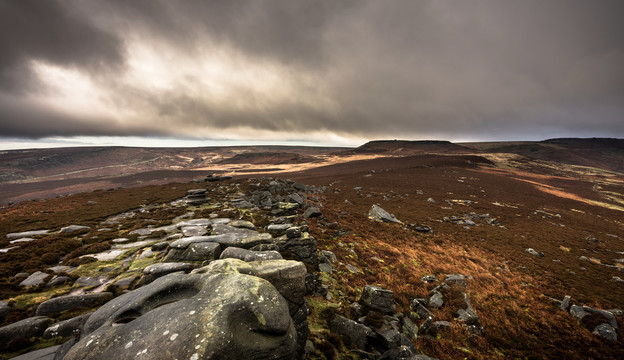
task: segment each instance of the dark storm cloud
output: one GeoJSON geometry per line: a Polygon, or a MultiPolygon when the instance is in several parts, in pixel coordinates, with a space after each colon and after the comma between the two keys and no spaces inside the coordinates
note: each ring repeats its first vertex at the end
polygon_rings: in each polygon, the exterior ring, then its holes
{"type": "Polygon", "coordinates": [[[184,134],[191,134],[202,127],[224,131],[244,127],[260,130],[295,132],[326,131],[346,135],[369,137],[539,138],[561,135],[624,137],[624,42],[620,39],[624,29],[622,1],[459,1],[259,1],[245,0],[215,1],[15,1],[0,3],[0,135],[37,136],[68,134],[184,134]],[[93,113],[93,118],[84,120],[82,114],[57,111],[29,98],[11,102],[22,93],[37,94],[45,90],[41,79],[27,66],[32,59],[86,74],[98,90],[98,99],[109,108],[121,110],[117,116],[93,113]],[[135,46],[142,46],[163,58],[167,67],[126,80],[134,56],[141,53],[135,46]],[[217,73],[204,73],[202,59],[226,53],[217,73]],[[212,82],[221,90],[212,95],[212,82]],[[150,83],[160,81],[167,84],[159,87],[150,83]]]}

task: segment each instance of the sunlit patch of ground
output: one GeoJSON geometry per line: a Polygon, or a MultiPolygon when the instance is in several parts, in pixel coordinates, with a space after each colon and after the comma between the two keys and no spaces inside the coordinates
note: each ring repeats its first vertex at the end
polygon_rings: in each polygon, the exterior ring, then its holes
{"type": "Polygon", "coordinates": [[[384,155],[351,155],[349,156],[316,156],[317,162],[309,162],[294,164],[264,164],[260,165],[256,164],[221,164],[217,166],[200,167],[192,170],[203,171],[216,171],[223,174],[233,176],[243,174],[247,175],[264,173],[268,172],[275,173],[285,173],[298,172],[320,167],[330,165],[360,160],[366,160],[384,157],[384,155]]]}

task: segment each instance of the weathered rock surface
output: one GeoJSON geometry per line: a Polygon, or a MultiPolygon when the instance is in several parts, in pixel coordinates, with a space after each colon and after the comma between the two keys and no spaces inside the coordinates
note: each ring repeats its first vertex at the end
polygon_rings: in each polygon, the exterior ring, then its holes
{"type": "Polygon", "coordinates": [[[103,306],[91,316],[84,326],[84,334],[78,343],[71,348],[64,358],[68,360],[77,359],[129,358],[140,356],[151,359],[226,359],[230,358],[245,359],[293,359],[296,355],[297,342],[295,328],[289,314],[288,303],[269,282],[257,277],[231,271],[224,273],[186,274],[171,274],[143,287],[121,296],[103,306]]]}
{"type": "Polygon", "coordinates": [[[56,337],[71,337],[75,335],[79,332],[83,324],[84,324],[91,314],[92,313],[81,315],[67,320],[56,323],[46,329],[43,334],[43,338],[50,339],[56,337]]]}
{"type": "Polygon", "coordinates": [[[10,341],[19,337],[23,338],[40,337],[52,321],[50,318],[43,316],[35,316],[8,325],[0,328],[0,343],[6,344],[10,341]]]}
{"type": "Polygon", "coordinates": [[[151,265],[147,267],[143,270],[143,276],[140,282],[143,284],[149,283],[160,277],[164,276],[171,273],[178,272],[188,272],[194,268],[192,264],[185,263],[165,262],[163,263],[158,263],[151,265]]]}
{"type": "MultiPolygon", "coordinates": [[[[249,234],[237,233],[228,233],[206,236],[197,236],[179,239],[170,244],[170,247],[174,249],[186,249],[190,244],[204,242],[213,242],[221,244],[224,248],[232,246],[248,249],[257,245],[271,243],[272,238],[270,234],[253,232],[249,234]]],[[[247,229],[238,229],[243,230],[252,231],[247,229]]]]}
{"type": "Polygon", "coordinates": [[[238,259],[242,260],[246,262],[268,260],[278,260],[282,259],[281,254],[277,251],[253,251],[245,249],[233,247],[229,247],[223,251],[220,256],[221,259],[230,258],[238,259]]]}
{"type": "Polygon", "coordinates": [[[183,249],[172,248],[167,254],[163,260],[164,261],[201,261],[218,259],[221,253],[222,248],[220,244],[215,242],[198,242],[194,243],[191,243],[187,248],[183,249]]]}
{"type": "Polygon", "coordinates": [[[36,311],[36,316],[49,316],[53,317],[67,310],[79,308],[88,308],[98,306],[105,303],[113,298],[113,294],[109,292],[102,292],[100,293],[95,293],[79,295],[70,295],[53,298],[43,302],[38,307],[36,311]]]}

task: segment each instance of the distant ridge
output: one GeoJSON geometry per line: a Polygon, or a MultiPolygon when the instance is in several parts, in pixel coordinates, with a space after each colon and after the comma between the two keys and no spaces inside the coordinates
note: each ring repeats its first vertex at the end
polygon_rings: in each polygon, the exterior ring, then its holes
{"type": "Polygon", "coordinates": [[[474,153],[474,150],[460,145],[455,144],[445,140],[419,140],[415,141],[409,140],[374,140],[366,143],[355,149],[348,151],[349,153],[362,154],[386,154],[390,153],[400,155],[406,155],[422,153],[448,153],[457,154],[474,153]]]}

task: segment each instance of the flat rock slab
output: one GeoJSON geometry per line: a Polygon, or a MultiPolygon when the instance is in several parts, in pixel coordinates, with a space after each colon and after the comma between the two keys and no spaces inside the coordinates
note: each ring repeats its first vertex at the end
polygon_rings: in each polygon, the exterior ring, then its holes
{"type": "Polygon", "coordinates": [[[0,328],[0,343],[6,344],[11,340],[19,337],[28,338],[41,336],[45,330],[53,320],[44,316],[35,316],[8,325],[0,328]]]}
{"type": "Polygon", "coordinates": [[[101,305],[113,299],[113,294],[109,292],[100,292],[102,293],[97,293],[78,295],[74,295],[62,296],[45,301],[38,306],[36,313],[39,316],[50,316],[54,317],[64,311],[79,308],[89,308],[101,305]]]}
{"type": "Polygon", "coordinates": [[[6,238],[10,240],[13,239],[24,238],[34,236],[47,234],[50,230],[33,230],[35,231],[30,231],[14,233],[10,233],[6,235],[6,238]]]}
{"type": "Polygon", "coordinates": [[[288,304],[276,289],[267,281],[257,277],[234,272],[213,274],[170,274],[129,293],[122,295],[98,309],[85,324],[80,341],[73,346],[62,359],[69,360],[110,359],[132,359],[138,357],[150,359],[294,359],[296,352],[296,331],[290,317],[288,304]]]}
{"type": "Polygon", "coordinates": [[[163,261],[199,261],[214,260],[218,259],[221,253],[221,244],[214,242],[196,242],[191,244],[185,249],[177,249],[173,248],[168,252],[163,261]]]}
{"type": "Polygon", "coordinates": [[[19,243],[30,242],[36,240],[36,239],[28,237],[24,237],[26,238],[21,238],[14,240],[12,240],[8,243],[13,244],[19,243]]]}
{"type": "Polygon", "coordinates": [[[258,233],[250,235],[230,233],[225,234],[205,236],[200,236],[184,238],[174,241],[170,246],[175,249],[186,249],[191,243],[208,242],[213,242],[221,244],[224,247],[228,247],[233,246],[247,249],[257,245],[271,243],[272,238],[270,234],[262,233],[258,233]]]}
{"type": "Polygon", "coordinates": [[[187,226],[181,227],[182,233],[185,237],[198,236],[202,236],[208,233],[208,229],[204,226],[195,225],[191,225],[187,226]]]}
{"type": "Polygon", "coordinates": [[[36,272],[30,275],[24,280],[20,283],[20,286],[29,287],[35,287],[39,285],[44,284],[50,275],[39,271],[36,272]]]}
{"type": "Polygon", "coordinates": [[[178,228],[181,228],[187,226],[202,226],[206,227],[211,226],[213,222],[211,221],[213,220],[205,218],[202,218],[198,219],[194,219],[182,221],[174,225],[178,228]]]}
{"type": "Polygon", "coordinates": [[[10,360],[54,360],[55,356],[61,345],[56,345],[58,346],[53,346],[42,349],[36,350],[13,358],[10,360]]]}
{"type": "Polygon", "coordinates": [[[76,232],[85,230],[89,230],[91,228],[88,226],[74,225],[71,225],[61,228],[60,233],[66,234],[70,234],[76,232]]]}
{"type": "Polygon", "coordinates": [[[99,261],[107,261],[114,260],[118,258],[126,252],[126,249],[113,249],[115,250],[110,250],[95,254],[89,254],[84,256],[92,257],[98,260],[99,261]]]}

